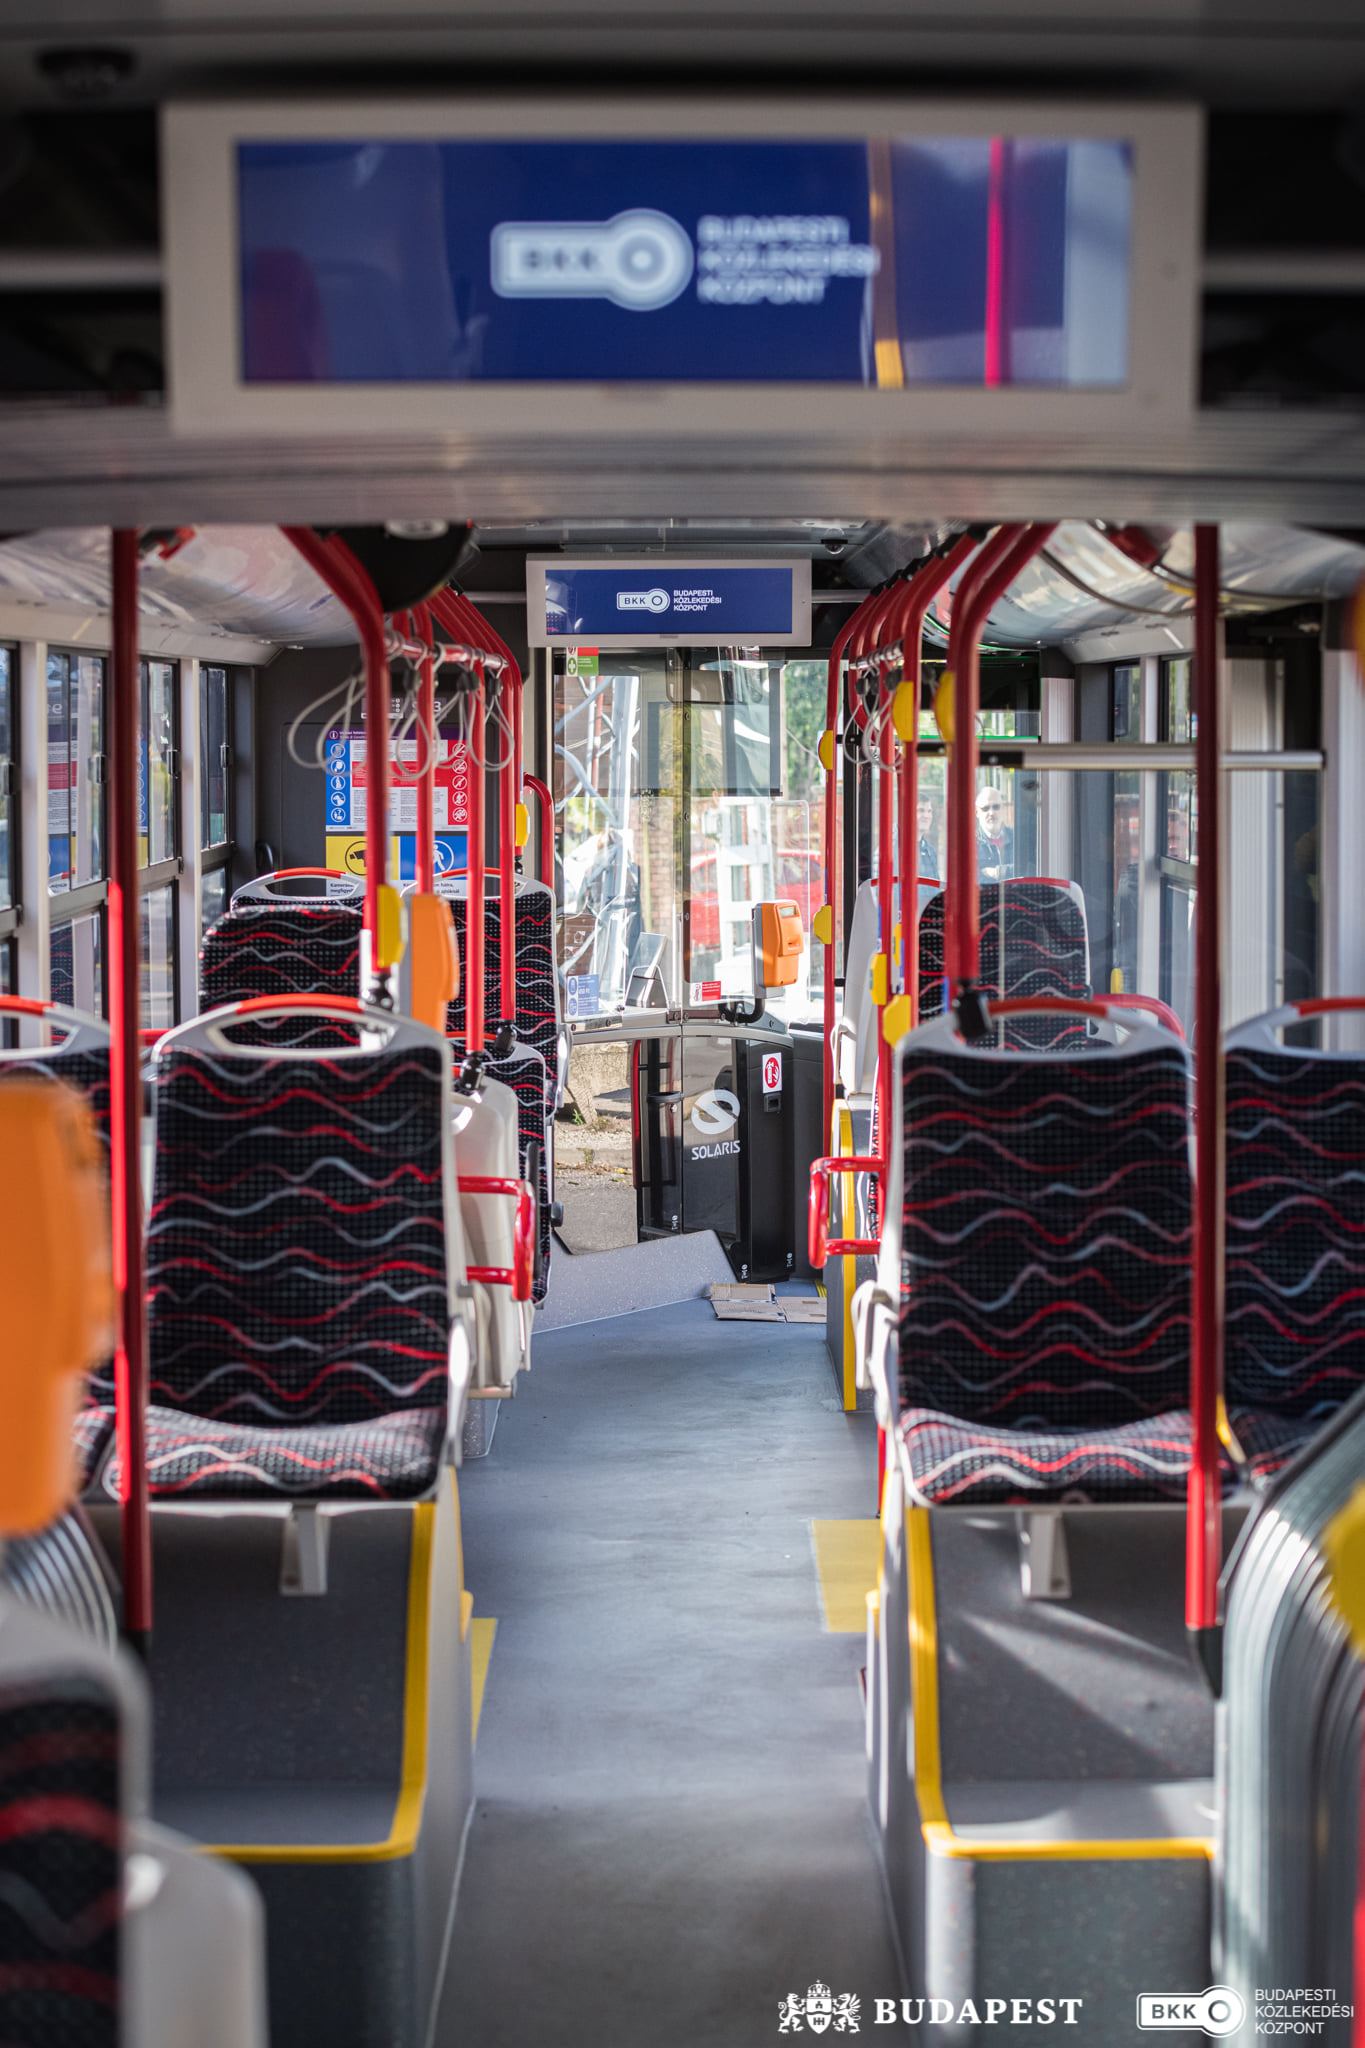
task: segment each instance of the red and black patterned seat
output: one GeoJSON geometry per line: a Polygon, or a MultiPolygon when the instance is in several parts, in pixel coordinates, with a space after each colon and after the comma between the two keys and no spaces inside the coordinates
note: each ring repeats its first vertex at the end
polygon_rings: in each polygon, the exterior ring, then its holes
{"type": "Polygon", "coordinates": [[[1365,1056],[1284,1046],[1272,1035],[1278,1025],[1295,1021],[1293,1008],[1253,1020],[1230,1035],[1226,1052],[1225,1394],[1231,1427],[1253,1478],[1269,1478],[1365,1383],[1365,1056]]]}
{"type": "Polygon", "coordinates": [[[120,2038],[120,1925],[122,1913],[124,1815],[120,1787],[120,1719],[117,1695],[77,1668],[67,1673],[49,1669],[36,1677],[7,1672],[0,1682],[0,2039],[7,2043],[53,2043],[65,2048],[116,2048],[120,2038]]]}
{"type": "MultiPolygon", "coordinates": [[[[359,964],[363,914],[359,898],[333,899],[323,895],[289,897],[272,893],[274,877],[266,876],[235,894],[231,906],[204,934],[200,957],[200,1003],[205,1011],[263,996],[325,995],[354,1000],[360,993],[359,964]]],[[[243,1029],[243,1041],[280,1044],[338,1045],[346,1042],[345,1031],[319,1019],[280,1018],[243,1029]]]]}
{"type": "MultiPolygon", "coordinates": [[[[1076,885],[1045,878],[1020,878],[982,887],[980,894],[980,983],[1009,997],[1047,997],[1084,1000],[1091,995],[1088,937],[1082,898],[1076,885]],[[1003,989],[1001,979],[1001,911],[1004,922],[1003,989]]],[[[919,1015],[924,1022],[943,1011],[946,896],[940,891],[924,906],[919,923],[919,1015]]],[[[1078,1049],[1089,1042],[1083,1020],[1043,1014],[1013,1017],[1004,1021],[1004,1044],[1007,1049],[1078,1049]]]]}
{"type": "MultiPolygon", "coordinates": [[[[463,1264],[451,1150],[450,1048],[440,1035],[407,1021],[377,1020],[393,1034],[381,1050],[224,1051],[222,1018],[207,1018],[164,1039],[155,1062],[156,1177],[147,1234],[150,1376],[148,1467],[153,1498],[209,1494],[410,1499],[431,1491],[452,1426],[451,1318],[463,1264]]],[[[117,1454],[104,1474],[106,1488],[118,1492],[117,1454]]]]}
{"type": "MultiPolygon", "coordinates": [[[[545,1115],[546,1082],[544,1061],[536,1051],[517,1043],[505,1059],[488,1059],[484,1072],[512,1089],[517,1102],[519,1170],[527,1178],[531,1146],[539,1148],[536,1191],[540,1250],[539,1271],[533,1282],[532,1300],[539,1304],[547,1292],[551,1249],[551,1160],[550,1147],[554,1125],[545,1115]]],[[[457,1059],[463,1055],[465,1048],[458,1043],[454,1044],[457,1059]]]]}
{"type": "MultiPolygon", "coordinates": [[[[0,1084],[7,1078],[40,1076],[78,1089],[89,1106],[100,1143],[107,1153],[110,1122],[110,1033],[104,1021],[57,1004],[48,1005],[41,1021],[65,1034],[56,1045],[41,1047],[18,1046],[0,1049],[0,1084]]],[[[75,1440],[81,1488],[90,1483],[112,1434],[115,1393],[112,1359],[99,1363],[88,1376],[86,1405],[77,1417],[75,1440]]]]}
{"type": "Polygon", "coordinates": [[[891,1214],[899,1216],[898,1390],[900,1443],[911,1494],[926,1504],[1183,1499],[1190,1456],[1189,1388],[1191,1208],[1185,1049],[1162,1031],[1144,1027],[1120,1047],[1096,1047],[1082,1057],[968,1048],[943,1019],[911,1035],[898,1049],[900,1171],[890,1188],[891,1214]]]}
{"type": "MultiPolygon", "coordinates": [[[[514,1022],[518,1043],[538,1053],[545,1065],[550,1113],[557,1104],[561,1090],[560,1064],[562,1031],[555,959],[554,896],[544,884],[518,879],[514,902],[515,1017],[504,1021],[500,991],[501,955],[501,907],[497,894],[485,894],[485,1031],[490,1039],[501,1021],[514,1022]]],[[[460,992],[449,1007],[447,1029],[451,1037],[462,1042],[465,1034],[465,989],[463,976],[460,992]]],[[[462,892],[451,898],[462,962],[465,956],[467,896],[462,892]]]]}

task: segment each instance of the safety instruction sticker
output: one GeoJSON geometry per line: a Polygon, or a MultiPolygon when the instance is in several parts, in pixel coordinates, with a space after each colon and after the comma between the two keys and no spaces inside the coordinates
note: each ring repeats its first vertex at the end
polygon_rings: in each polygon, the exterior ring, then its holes
{"type": "MultiPolygon", "coordinates": [[[[364,832],[367,814],[367,737],[364,729],[332,728],[325,738],[326,790],[326,825],[328,834],[364,832]]],[[[468,824],[468,757],[462,741],[445,729],[438,734],[433,808],[436,833],[454,831],[463,833],[468,824]]],[[[415,733],[401,742],[391,753],[389,787],[389,831],[415,833],[417,821],[417,791],[425,758],[422,741],[415,733]]]]}
{"type": "MultiPolygon", "coordinates": [[[[467,853],[467,835],[437,832],[435,842],[435,868],[438,893],[450,893],[455,875],[465,872],[467,853]]],[[[326,866],[362,878],[366,871],[366,843],[363,835],[328,833],[326,840],[326,866]]],[[[388,851],[388,874],[391,882],[415,881],[417,872],[416,855],[416,837],[414,833],[398,833],[390,836],[388,851]]]]}

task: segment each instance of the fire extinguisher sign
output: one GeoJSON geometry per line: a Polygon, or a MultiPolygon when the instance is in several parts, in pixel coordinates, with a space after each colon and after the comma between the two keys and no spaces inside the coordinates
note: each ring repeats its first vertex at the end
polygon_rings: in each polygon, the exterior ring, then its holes
{"type": "Polygon", "coordinates": [[[780,1093],[782,1089],[782,1055],[779,1051],[763,1055],[762,1068],[762,1089],[765,1094],[773,1094],[780,1093]]]}

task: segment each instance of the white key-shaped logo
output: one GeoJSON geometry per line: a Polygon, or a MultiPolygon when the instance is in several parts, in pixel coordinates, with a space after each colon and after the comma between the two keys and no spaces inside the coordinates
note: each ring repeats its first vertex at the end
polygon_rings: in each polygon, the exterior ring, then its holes
{"type": "Polygon", "coordinates": [[[654,311],[671,303],[685,289],[693,274],[694,254],[690,237],[675,219],[651,208],[625,210],[606,222],[505,222],[494,228],[489,242],[492,290],[506,298],[603,298],[629,311],[654,311]]]}

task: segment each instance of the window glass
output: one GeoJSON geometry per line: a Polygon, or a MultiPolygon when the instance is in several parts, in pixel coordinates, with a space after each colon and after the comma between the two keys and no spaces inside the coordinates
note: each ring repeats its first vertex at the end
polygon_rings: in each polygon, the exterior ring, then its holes
{"type": "Polygon", "coordinates": [[[145,661],[140,665],[141,732],[138,796],[139,820],[139,864],[145,866],[171,858],[176,850],[175,803],[175,664],[162,661],[145,661]]]}
{"type": "Polygon", "coordinates": [[[207,873],[202,877],[201,890],[201,934],[226,911],[228,900],[228,872],[226,868],[218,868],[207,873]]]}
{"type": "Polygon", "coordinates": [[[50,944],[50,979],[52,999],[95,1015],[104,1014],[102,917],[98,913],[57,926],[52,930],[50,944]]]}
{"type": "Polygon", "coordinates": [[[216,667],[203,667],[200,671],[200,706],[201,818],[200,825],[201,845],[206,847],[224,844],[229,838],[227,808],[227,670],[216,667]]]}
{"type": "Polygon", "coordinates": [[[19,769],[14,757],[12,726],[12,658],[10,650],[0,647],[0,909],[12,908],[15,901],[15,858],[17,835],[13,828],[14,817],[12,788],[17,784],[19,769]]]}
{"type": "Polygon", "coordinates": [[[54,895],[102,878],[104,871],[104,662],[101,657],[50,652],[47,670],[49,817],[49,889],[54,895]]]}
{"type": "Polygon", "coordinates": [[[142,895],[140,899],[140,970],[142,1022],[146,1027],[165,1029],[175,1023],[175,884],[142,895]]]}
{"type": "Polygon", "coordinates": [[[1112,737],[1116,742],[1139,743],[1142,738],[1142,684],[1140,663],[1116,665],[1113,675],[1112,737]]]}

